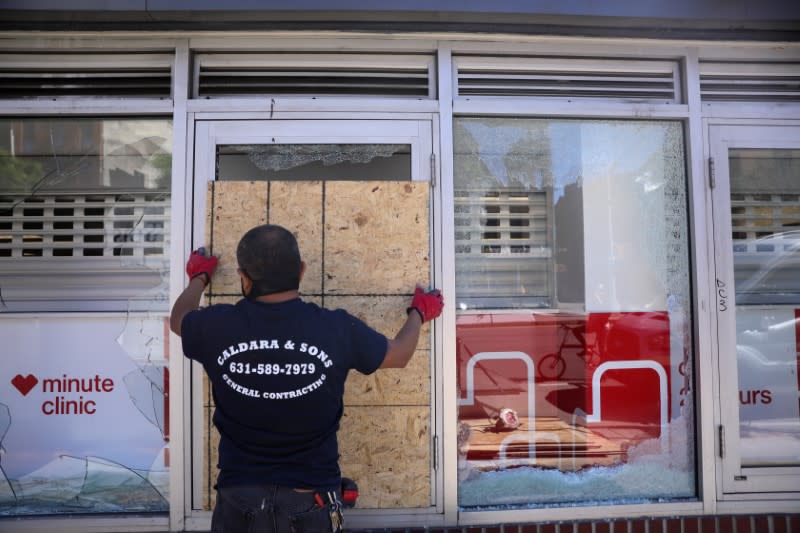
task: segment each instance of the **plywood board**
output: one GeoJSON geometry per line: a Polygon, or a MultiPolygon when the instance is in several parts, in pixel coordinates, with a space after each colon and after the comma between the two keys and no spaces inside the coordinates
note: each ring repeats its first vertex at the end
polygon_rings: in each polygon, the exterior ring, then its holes
{"type": "MultiPolygon", "coordinates": [[[[326,295],[324,301],[325,307],[329,309],[344,309],[369,325],[389,338],[393,338],[401,328],[407,319],[406,309],[410,306],[412,299],[412,293],[405,295],[391,296],[379,295],[344,296],[334,295],[326,295]]],[[[426,348],[430,346],[430,323],[425,323],[422,328],[417,348],[426,348]]]]}
{"type": "Polygon", "coordinates": [[[358,508],[387,508],[426,507],[430,505],[430,448],[430,413],[427,407],[406,406],[376,407],[361,407],[353,406],[345,409],[339,433],[341,474],[355,480],[359,486],[358,508]]]}
{"type": "Polygon", "coordinates": [[[224,293],[240,293],[240,281],[237,273],[236,248],[240,239],[245,232],[254,226],[267,223],[267,182],[228,182],[218,181],[210,184],[213,188],[213,202],[209,205],[212,212],[210,251],[221,259],[220,260],[209,291],[217,294],[224,293]]]}
{"type": "Polygon", "coordinates": [[[329,294],[410,294],[417,284],[427,287],[429,283],[430,260],[429,241],[429,188],[427,183],[415,182],[373,182],[327,182],[325,193],[325,230],[324,249],[325,271],[325,292],[329,294]]]}
{"type": "MultiPolygon", "coordinates": [[[[240,287],[236,271],[235,248],[244,231],[266,222],[282,225],[296,234],[307,272],[300,289],[304,300],[331,308],[343,308],[391,338],[402,328],[415,285],[429,285],[430,260],[429,239],[429,191],[427,183],[395,182],[216,182],[209,198],[208,240],[211,251],[222,256],[208,299],[209,304],[238,302],[240,287]]],[[[431,505],[431,451],[430,326],[425,325],[416,351],[407,369],[381,370],[368,377],[352,372],[345,389],[345,412],[340,433],[341,466],[343,474],[356,479],[362,492],[358,507],[385,508],[427,507],[431,505]]],[[[219,434],[210,426],[213,402],[204,382],[204,440],[206,452],[203,485],[203,504],[207,510],[213,507],[219,434]]]]}
{"type": "Polygon", "coordinates": [[[200,502],[197,502],[202,510],[212,510],[214,506],[216,498],[216,492],[213,488],[217,478],[219,471],[216,465],[218,464],[218,448],[220,437],[218,432],[211,423],[211,419],[213,415],[213,407],[208,407],[204,409],[204,419],[205,427],[203,443],[203,449],[205,454],[203,466],[203,476],[201,488],[200,502]]]}
{"type": "Polygon", "coordinates": [[[228,294],[224,295],[214,294],[210,294],[207,298],[209,305],[218,304],[235,304],[241,299],[241,295],[236,295],[228,294]]]}
{"type": "Polygon", "coordinates": [[[319,181],[290,182],[284,181],[275,181],[269,183],[269,199],[268,222],[282,226],[292,231],[297,239],[302,259],[306,264],[306,270],[300,288],[302,294],[322,294],[322,246],[323,230],[322,225],[323,207],[322,203],[323,191],[323,183],[319,181]]]}
{"type": "Polygon", "coordinates": [[[407,367],[403,369],[384,369],[367,376],[354,371],[349,374],[346,384],[344,400],[345,406],[355,405],[366,406],[401,406],[406,405],[429,406],[431,398],[430,391],[430,353],[428,349],[416,350],[407,367]]]}

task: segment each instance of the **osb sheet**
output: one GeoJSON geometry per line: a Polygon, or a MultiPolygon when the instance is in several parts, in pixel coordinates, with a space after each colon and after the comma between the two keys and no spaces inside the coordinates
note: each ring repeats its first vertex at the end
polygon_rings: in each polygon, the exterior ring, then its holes
{"type": "Polygon", "coordinates": [[[322,294],[322,211],[322,181],[294,182],[276,181],[270,183],[268,220],[269,224],[278,224],[292,231],[297,238],[302,260],[306,263],[306,271],[300,287],[301,294],[322,294]]]}
{"type": "MultiPolygon", "coordinates": [[[[216,182],[209,204],[210,251],[223,255],[208,298],[209,304],[238,302],[240,287],[236,271],[235,248],[244,231],[266,222],[283,225],[296,234],[307,269],[301,288],[303,299],[330,308],[343,308],[391,338],[403,325],[415,285],[429,285],[429,189],[426,183],[393,182],[216,182]]],[[[386,508],[428,507],[430,503],[430,425],[430,327],[424,325],[417,351],[406,369],[381,370],[368,377],[352,371],[346,387],[345,410],[340,435],[342,473],[358,481],[360,491],[359,507],[386,508]]],[[[206,456],[203,484],[203,500],[206,510],[214,506],[218,434],[210,425],[212,405],[206,382],[204,429],[206,456]]]]}
{"type": "Polygon", "coordinates": [[[358,508],[385,508],[428,507],[430,503],[430,416],[428,407],[362,407],[353,406],[346,408],[338,436],[341,456],[340,463],[342,475],[355,479],[359,486],[358,508]]]}
{"type": "Polygon", "coordinates": [[[240,289],[236,294],[224,294],[226,295],[212,294],[208,295],[207,300],[209,305],[216,304],[235,304],[242,298],[240,289]]]}
{"type": "Polygon", "coordinates": [[[320,296],[314,296],[302,295],[301,298],[304,302],[313,303],[320,307],[323,307],[322,302],[322,297],[320,296]]]}
{"type": "Polygon", "coordinates": [[[203,391],[203,408],[212,407],[213,409],[214,403],[211,383],[208,378],[207,374],[203,373],[202,383],[203,391]]]}
{"type": "Polygon", "coordinates": [[[217,181],[209,184],[213,189],[213,203],[208,203],[212,211],[210,248],[213,254],[219,256],[220,260],[210,288],[211,293],[240,293],[240,282],[237,272],[236,247],[242,235],[252,227],[267,222],[267,182],[257,182],[217,181]]]}
{"type": "Polygon", "coordinates": [[[417,182],[330,182],[326,183],[324,256],[325,264],[325,292],[343,294],[404,294],[412,292],[416,284],[427,286],[429,282],[430,259],[429,246],[429,188],[427,183],[417,182]]]}
{"type": "MultiPolygon", "coordinates": [[[[344,309],[388,337],[393,338],[401,328],[407,317],[406,310],[411,303],[412,294],[397,296],[373,296],[369,295],[357,296],[335,296],[325,295],[324,306],[329,309],[344,309]]],[[[422,328],[417,348],[426,348],[430,346],[430,326],[427,322],[422,328]]]]}
{"type": "Polygon", "coordinates": [[[427,408],[430,404],[430,353],[428,349],[421,350],[417,349],[406,369],[386,369],[377,371],[368,376],[362,374],[356,371],[350,372],[346,383],[344,399],[345,406],[355,405],[366,406],[397,406],[410,405],[423,406],[427,408]]]}
{"type": "Polygon", "coordinates": [[[217,467],[218,461],[218,447],[220,439],[219,433],[211,423],[211,419],[213,415],[213,408],[204,408],[204,415],[205,426],[204,437],[204,450],[207,461],[204,463],[200,505],[203,510],[212,510],[214,506],[216,497],[216,492],[213,488],[217,478],[219,471],[217,467]]]}

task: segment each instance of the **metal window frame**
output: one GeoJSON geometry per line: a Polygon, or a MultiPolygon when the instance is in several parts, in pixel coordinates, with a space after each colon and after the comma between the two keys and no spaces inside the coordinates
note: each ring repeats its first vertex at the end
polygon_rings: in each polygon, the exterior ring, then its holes
{"type": "MultiPolygon", "coordinates": [[[[730,398],[738,389],[738,365],[726,364],[723,354],[736,354],[736,328],[732,314],[719,307],[718,297],[715,293],[712,305],[718,336],[712,339],[716,386],[719,391],[714,415],[715,427],[724,428],[724,443],[717,442],[715,449],[721,457],[716,460],[717,478],[717,497],[720,502],[739,501],[749,498],[756,500],[770,493],[775,497],[779,495],[787,500],[800,499],[800,493],[792,490],[800,477],[800,466],[772,467],[742,467],[740,463],[739,432],[739,405],[735,402],[722,402],[723,395],[730,398]],[[737,476],[742,473],[747,473],[743,478],[737,476]]],[[[710,195],[716,199],[712,242],[716,249],[711,272],[715,282],[720,279],[729,286],[733,285],[733,252],[730,220],[730,193],[728,168],[727,154],[728,148],[800,148],[800,121],[719,121],[706,120],[707,132],[706,142],[709,155],[715,157],[717,183],[710,195]]],[[[726,307],[735,305],[732,289],[727,295],[726,307]]]]}
{"type": "MultiPolygon", "coordinates": [[[[195,120],[224,114],[230,118],[247,119],[297,115],[345,118],[362,111],[383,118],[435,115],[434,129],[438,139],[437,173],[440,185],[441,211],[433,234],[434,248],[442,253],[440,264],[443,293],[452,301],[454,286],[453,250],[452,125],[453,115],[518,115],[546,117],[678,119],[684,122],[689,199],[694,319],[695,389],[697,421],[698,502],[459,513],[456,496],[455,424],[443,424],[442,489],[444,508],[441,520],[377,515],[359,524],[365,527],[467,525],[643,516],[662,516],[793,511],[798,502],[768,494],[750,494],[724,500],[717,498],[715,463],[715,404],[719,400],[710,334],[716,326],[712,316],[714,287],[706,268],[713,255],[708,239],[713,229],[708,188],[706,121],[745,123],[751,120],[800,118],[800,105],[789,103],[700,103],[699,60],[794,61],[800,53],[797,43],[746,43],[651,40],[511,35],[422,34],[394,35],[295,31],[261,33],[253,32],[181,34],[177,39],[164,32],[110,35],[8,32],[0,48],[7,53],[47,53],[54,50],[92,51],[138,49],[155,51],[174,50],[173,101],[116,99],[0,101],[0,115],[25,116],[78,116],[165,115],[173,117],[173,169],[170,294],[174,301],[184,283],[183,264],[186,252],[175,247],[191,240],[191,166],[195,120]],[[322,49],[352,52],[375,50],[402,53],[433,52],[439,100],[367,99],[363,102],[340,98],[305,98],[189,100],[191,52],[215,50],[283,51],[287,48],[312,53],[322,49]],[[584,57],[667,58],[679,61],[684,94],[683,104],[620,104],[612,102],[547,102],[525,99],[482,98],[480,102],[455,97],[453,56],[465,54],[574,55],[584,57]]],[[[171,485],[169,522],[160,517],[104,517],[19,521],[19,531],[84,531],[89,528],[116,531],[196,530],[208,529],[208,517],[187,515],[183,496],[190,491],[185,438],[189,433],[185,386],[189,381],[189,370],[177,356],[169,362],[172,375],[170,417],[185,424],[176,424],[171,435],[172,448],[177,451],[170,474],[171,485]]],[[[436,400],[442,420],[457,420],[456,383],[437,383],[436,400]]],[[[441,353],[454,353],[455,309],[446,305],[441,320],[441,353]]],[[[436,361],[438,376],[455,375],[455,361],[446,357],[436,361]]],[[[180,339],[171,335],[171,354],[181,354],[180,339]]]]}
{"type": "MultiPolygon", "coordinates": [[[[206,183],[215,180],[216,145],[224,144],[316,144],[339,143],[355,144],[366,143],[407,144],[411,146],[411,181],[431,181],[431,225],[435,228],[439,222],[437,215],[440,198],[438,182],[431,161],[437,159],[435,116],[431,114],[395,115],[388,117],[363,110],[365,106],[362,101],[359,110],[321,120],[316,113],[281,113],[280,118],[231,120],[230,115],[222,113],[206,113],[194,116],[193,186],[194,194],[192,219],[193,233],[188,236],[183,249],[189,250],[203,245],[206,205],[206,183]],[[264,128],[272,128],[267,135],[264,128]]],[[[439,464],[432,466],[431,506],[426,508],[388,509],[353,509],[348,512],[348,525],[354,527],[370,527],[377,523],[429,525],[443,521],[443,467],[439,464]]],[[[439,438],[445,425],[441,416],[441,396],[438,392],[442,378],[440,366],[441,360],[443,331],[434,325],[432,343],[431,421],[432,457],[442,457],[443,439],[439,438]]],[[[208,529],[211,512],[192,509],[192,501],[199,495],[199,487],[190,486],[185,503],[187,522],[201,529],[208,529]]],[[[440,280],[442,260],[435,230],[431,244],[432,280],[440,280]]],[[[203,406],[201,390],[193,389],[188,407],[192,419],[198,420],[203,406]]],[[[191,456],[202,458],[202,427],[197,425],[188,432],[193,436],[191,456]]],[[[201,365],[193,363],[190,370],[192,383],[202,383],[203,371],[201,365]]],[[[202,460],[192,464],[187,477],[201,478],[202,460]]]]}
{"type": "MultiPolygon", "coordinates": [[[[181,137],[176,132],[179,115],[174,112],[172,99],[157,99],[93,98],[56,98],[44,100],[0,100],[0,117],[39,118],[47,117],[64,118],[76,117],[85,118],[128,117],[137,118],[168,118],[173,121],[173,154],[185,152],[185,145],[181,148],[181,137]]],[[[21,531],[44,532],[56,530],[78,533],[90,529],[101,529],[105,531],[162,531],[166,528],[177,529],[183,521],[182,512],[175,513],[176,487],[175,479],[183,479],[179,461],[174,461],[170,471],[170,513],[164,516],[148,516],[142,515],[116,516],[100,515],[89,517],[35,517],[30,520],[18,519],[13,527],[21,531]]],[[[1,43],[2,58],[7,57],[6,52],[38,50],[44,55],[55,50],[84,49],[97,52],[117,49],[120,53],[130,49],[118,39],[41,39],[32,42],[26,38],[1,43]]],[[[175,242],[175,236],[183,231],[183,210],[179,201],[183,196],[184,185],[178,177],[184,175],[178,156],[173,161],[170,209],[173,222],[170,228],[169,243],[175,242]]],[[[183,267],[175,261],[174,253],[171,249],[166,259],[170,266],[170,290],[171,302],[177,296],[183,267]]],[[[181,371],[174,357],[170,359],[171,397],[179,397],[182,383],[177,377],[181,371]]],[[[153,40],[148,44],[160,50],[169,49],[181,51],[181,40],[153,40]]],[[[179,445],[183,433],[179,424],[175,424],[171,436],[171,445],[179,445]]],[[[170,66],[174,73],[180,69],[180,54],[168,54],[170,66]]],[[[170,403],[170,417],[174,420],[182,420],[174,402],[170,403]]],[[[21,312],[10,317],[16,319],[39,314],[21,312]]],[[[92,316],[92,313],[71,313],[70,316],[92,316]]],[[[175,354],[174,339],[170,339],[170,352],[175,354]]],[[[173,89],[180,85],[173,74],[173,89]]],[[[23,55],[36,60],[36,54],[23,55]]],[[[58,315],[60,311],[48,314],[58,315]]]]}
{"type": "MultiPolygon", "coordinates": [[[[655,103],[650,104],[592,100],[535,99],[487,97],[475,98],[453,98],[452,113],[456,116],[504,116],[546,118],[625,119],[655,119],[678,120],[686,125],[690,120],[689,91],[685,97],[686,103],[675,104],[655,103]]],[[[558,508],[509,510],[502,512],[503,521],[529,521],[590,519],[602,517],[635,515],[644,513],[654,516],[666,516],[676,514],[702,514],[707,506],[704,487],[701,483],[698,493],[698,501],[653,504],[558,508]]],[[[603,54],[628,56],[631,51],[615,47],[601,45],[591,49],[575,45],[572,41],[559,48],[557,54],[563,55],[567,49],[583,57],[603,54]]],[[[458,515],[458,524],[487,525],[498,521],[497,513],[489,511],[460,511],[458,515]]],[[[653,46],[639,50],[637,55],[647,54],[648,58],[660,55],[678,59],[681,66],[686,64],[687,51],[681,48],[667,51],[653,46]]],[[[694,183],[691,158],[693,154],[688,148],[690,140],[687,134],[683,140],[687,145],[687,182],[691,190],[694,183]]],[[[702,439],[698,438],[701,444],[697,448],[698,465],[697,472],[698,478],[706,477],[702,439]]],[[[689,217],[697,211],[697,194],[689,193],[689,217]]],[[[490,46],[469,43],[461,53],[467,50],[474,52],[478,46],[482,53],[490,46]]],[[[692,238],[690,244],[690,255],[697,258],[696,239],[692,238]]],[[[535,48],[541,53],[557,49],[551,44],[543,49],[535,48]]],[[[515,47],[531,52],[530,48],[519,44],[515,47]]],[[[700,359],[698,348],[694,345],[695,358],[700,359]]],[[[698,434],[703,431],[700,423],[695,427],[698,434]]],[[[451,53],[455,56],[458,51],[454,48],[451,53]]],[[[701,319],[696,319],[695,326],[699,323],[701,319]]],[[[684,81],[683,91],[687,90],[684,81]]],[[[690,222],[690,235],[693,227],[690,222]]],[[[686,79],[682,74],[680,80],[686,79]]],[[[452,394],[456,395],[454,386],[452,394]]]]}

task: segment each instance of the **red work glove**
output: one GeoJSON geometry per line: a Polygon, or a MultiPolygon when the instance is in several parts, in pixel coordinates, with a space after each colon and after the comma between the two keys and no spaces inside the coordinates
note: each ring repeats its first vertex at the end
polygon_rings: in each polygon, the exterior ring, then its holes
{"type": "Polygon", "coordinates": [[[208,285],[217,266],[218,258],[215,256],[206,257],[205,253],[205,249],[202,247],[192,252],[186,266],[186,272],[190,280],[202,275],[206,276],[203,284],[208,285]]]}
{"type": "Polygon", "coordinates": [[[407,308],[407,313],[413,310],[417,311],[421,318],[423,323],[435,319],[441,314],[444,304],[443,298],[439,290],[433,289],[427,292],[423,291],[420,287],[417,287],[413,297],[411,307],[407,308]]]}

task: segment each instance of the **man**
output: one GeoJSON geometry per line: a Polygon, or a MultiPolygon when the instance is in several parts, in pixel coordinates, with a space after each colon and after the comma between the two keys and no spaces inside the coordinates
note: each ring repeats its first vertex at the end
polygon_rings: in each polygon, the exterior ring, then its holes
{"type": "Polygon", "coordinates": [[[342,529],[337,493],[341,483],[336,436],[343,410],[344,383],[351,368],[367,375],[380,368],[404,368],[415,351],[422,324],[439,316],[444,304],[439,291],[416,290],[406,320],[394,339],[389,339],[343,310],[328,310],[300,300],[298,290],[305,268],[293,233],[277,225],[260,225],[246,232],[236,248],[243,299],[234,305],[218,304],[199,310],[199,301],[216,268],[218,258],[194,251],[187,264],[189,283],[172,307],[170,327],[182,340],[184,353],[204,366],[211,382],[216,409],[212,419],[220,434],[216,506],[212,518],[212,532],[329,533],[342,529]]]}

